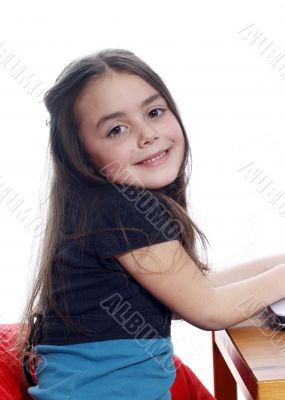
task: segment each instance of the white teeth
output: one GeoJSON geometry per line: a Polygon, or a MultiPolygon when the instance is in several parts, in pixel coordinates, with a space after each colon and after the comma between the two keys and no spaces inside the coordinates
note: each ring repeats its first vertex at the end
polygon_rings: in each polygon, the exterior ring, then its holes
{"type": "Polygon", "coordinates": [[[145,164],[146,163],[150,163],[154,161],[159,159],[166,154],[166,151],[162,152],[164,153],[160,153],[162,154],[149,160],[141,162],[145,164]]]}

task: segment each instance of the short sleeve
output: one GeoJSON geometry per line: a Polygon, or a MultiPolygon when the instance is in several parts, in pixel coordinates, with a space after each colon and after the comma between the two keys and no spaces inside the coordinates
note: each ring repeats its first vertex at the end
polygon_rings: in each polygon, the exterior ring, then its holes
{"type": "Polygon", "coordinates": [[[113,257],[120,253],[171,240],[177,240],[182,229],[180,221],[174,219],[172,214],[167,206],[165,201],[160,198],[150,190],[130,186],[109,184],[102,192],[102,196],[100,202],[100,206],[94,212],[94,224],[97,231],[93,241],[93,245],[100,257],[104,258],[113,257]]]}

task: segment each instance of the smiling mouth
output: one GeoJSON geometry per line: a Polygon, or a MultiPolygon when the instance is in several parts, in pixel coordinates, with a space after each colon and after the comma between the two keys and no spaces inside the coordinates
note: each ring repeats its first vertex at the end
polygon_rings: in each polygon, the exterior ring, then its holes
{"type": "Polygon", "coordinates": [[[134,165],[144,166],[142,167],[147,167],[156,166],[161,164],[167,159],[169,155],[169,150],[171,149],[167,149],[162,152],[161,153],[159,156],[155,157],[152,159],[145,161],[140,162],[134,165]]]}

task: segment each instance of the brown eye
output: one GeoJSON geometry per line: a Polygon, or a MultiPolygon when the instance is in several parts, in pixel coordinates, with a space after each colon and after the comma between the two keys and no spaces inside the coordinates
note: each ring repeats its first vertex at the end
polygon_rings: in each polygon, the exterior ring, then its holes
{"type": "MultiPolygon", "coordinates": [[[[156,109],[152,109],[149,113],[150,114],[157,111],[158,110],[163,112],[159,115],[157,116],[160,117],[166,110],[162,108],[154,108],[156,109]]],[[[157,115],[154,115],[155,118],[157,115]]]]}
{"type": "Polygon", "coordinates": [[[116,126],[110,130],[108,134],[107,133],[107,137],[111,137],[118,136],[117,134],[119,134],[122,132],[118,132],[117,128],[119,128],[123,126],[124,125],[118,125],[116,126]]]}

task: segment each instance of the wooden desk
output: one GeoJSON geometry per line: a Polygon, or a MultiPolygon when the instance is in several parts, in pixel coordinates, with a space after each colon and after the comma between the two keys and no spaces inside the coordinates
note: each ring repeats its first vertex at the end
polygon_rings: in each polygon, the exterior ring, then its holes
{"type": "Polygon", "coordinates": [[[285,400],[285,331],[274,325],[273,318],[267,311],[263,311],[250,319],[225,330],[216,331],[212,332],[213,357],[214,379],[214,395],[217,400],[237,400],[237,383],[247,400],[285,400]]]}

